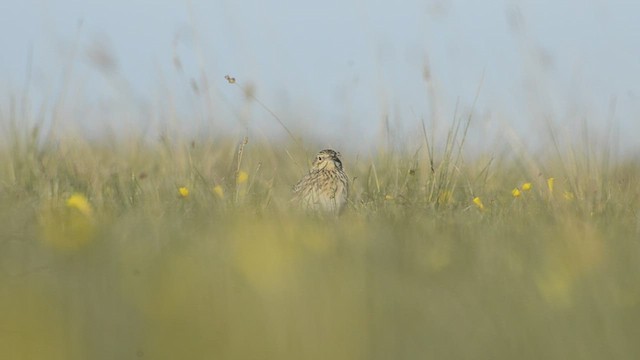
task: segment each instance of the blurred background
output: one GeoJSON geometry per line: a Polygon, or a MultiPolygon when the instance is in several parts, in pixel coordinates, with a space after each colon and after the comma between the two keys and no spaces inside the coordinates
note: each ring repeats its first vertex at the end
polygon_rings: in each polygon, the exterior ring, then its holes
{"type": "Polygon", "coordinates": [[[636,44],[640,34],[638,2],[593,0],[527,1],[495,0],[483,1],[411,0],[399,2],[385,1],[204,1],[88,1],[4,0],[0,17],[0,74],[3,112],[8,113],[12,99],[32,113],[29,118],[46,129],[72,123],[74,130],[91,136],[140,134],[154,138],[161,132],[193,134],[244,134],[273,140],[287,135],[271,114],[249,97],[255,96],[291,129],[322,144],[348,150],[370,146],[382,136],[409,143],[420,140],[423,120],[435,134],[446,131],[453,119],[473,112],[474,119],[467,143],[475,151],[505,144],[505,134],[522,139],[534,149],[546,146],[549,126],[569,139],[586,123],[593,133],[612,133],[622,152],[637,152],[640,108],[640,48],[636,44]],[[224,75],[236,77],[239,87],[227,84],[224,75]]]}
{"type": "Polygon", "coordinates": [[[640,3],[631,1],[392,1],[86,1],[0,1],[0,359],[640,359],[640,142],[640,80],[640,3]],[[348,210],[339,218],[303,215],[291,203],[291,186],[307,172],[312,154],[328,146],[341,151],[350,183],[348,210]]]}

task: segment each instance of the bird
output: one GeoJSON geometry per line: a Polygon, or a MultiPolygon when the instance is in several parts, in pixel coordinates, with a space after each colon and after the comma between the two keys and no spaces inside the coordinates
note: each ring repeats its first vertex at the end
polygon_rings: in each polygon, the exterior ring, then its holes
{"type": "Polygon", "coordinates": [[[313,212],[322,212],[338,214],[342,212],[346,205],[349,191],[349,180],[344,170],[342,162],[340,158],[341,154],[331,149],[324,149],[317,153],[314,159],[311,169],[293,188],[294,196],[292,200],[305,210],[313,212]]]}

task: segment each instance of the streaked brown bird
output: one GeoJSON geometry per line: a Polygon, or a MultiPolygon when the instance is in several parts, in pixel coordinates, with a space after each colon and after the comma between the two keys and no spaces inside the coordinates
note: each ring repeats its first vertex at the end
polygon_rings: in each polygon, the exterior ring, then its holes
{"type": "Polygon", "coordinates": [[[342,163],[340,159],[340,153],[330,149],[326,149],[319,152],[315,158],[309,173],[302,178],[293,188],[294,194],[293,201],[297,202],[303,209],[313,211],[321,211],[339,214],[344,208],[347,202],[348,194],[348,177],[344,171],[342,163]]]}

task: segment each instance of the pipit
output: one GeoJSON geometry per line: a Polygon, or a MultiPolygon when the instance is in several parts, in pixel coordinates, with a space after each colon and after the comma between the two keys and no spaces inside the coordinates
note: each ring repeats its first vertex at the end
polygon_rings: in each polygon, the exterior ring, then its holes
{"type": "Polygon", "coordinates": [[[304,210],[331,212],[338,214],[341,212],[346,204],[348,195],[348,178],[343,168],[339,153],[330,149],[326,149],[319,152],[315,158],[309,173],[302,178],[293,188],[294,194],[293,200],[299,204],[304,210]]]}

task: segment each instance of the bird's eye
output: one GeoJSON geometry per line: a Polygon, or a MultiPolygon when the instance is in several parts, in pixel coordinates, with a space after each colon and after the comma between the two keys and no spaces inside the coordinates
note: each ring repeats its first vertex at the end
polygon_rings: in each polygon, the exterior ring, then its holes
{"type": "Polygon", "coordinates": [[[317,161],[321,161],[322,159],[323,158],[319,156],[317,159],[319,160],[317,161]]]}

